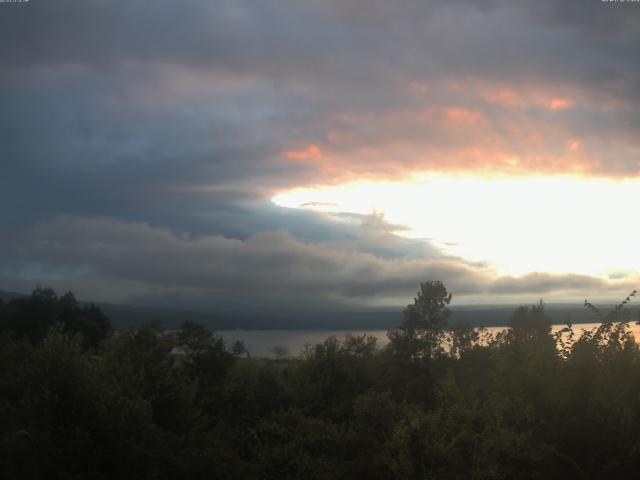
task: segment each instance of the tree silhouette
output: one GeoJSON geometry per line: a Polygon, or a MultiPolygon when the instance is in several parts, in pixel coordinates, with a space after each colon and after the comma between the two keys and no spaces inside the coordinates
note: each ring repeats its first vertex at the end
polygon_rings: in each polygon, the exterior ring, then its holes
{"type": "Polygon", "coordinates": [[[517,308],[514,312],[511,318],[510,325],[516,337],[525,337],[533,339],[547,338],[551,331],[551,323],[545,314],[545,307],[544,303],[541,299],[538,304],[532,305],[524,305],[517,308]]]}
{"type": "Polygon", "coordinates": [[[404,320],[397,331],[391,331],[389,335],[392,347],[400,353],[415,359],[420,358],[432,358],[439,355],[444,351],[442,343],[447,329],[450,313],[449,306],[452,296],[441,281],[422,282],[413,303],[408,305],[404,311],[404,320]]]}

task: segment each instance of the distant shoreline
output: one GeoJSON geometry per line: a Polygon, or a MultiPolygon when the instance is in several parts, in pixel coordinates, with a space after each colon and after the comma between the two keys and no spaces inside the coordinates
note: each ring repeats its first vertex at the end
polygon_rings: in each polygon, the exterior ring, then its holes
{"type": "MultiPolygon", "coordinates": [[[[281,311],[269,310],[264,312],[219,310],[208,311],[197,309],[192,310],[157,306],[143,306],[115,304],[95,302],[110,319],[114,328],[138,327],[147,322],[158,322],[164,329],[176,329],[186,320],[191,320],[209,327],[217,331],[236,330],[259,331],[263,330],[278,331],[348,331],[387,330],[396,328],[403,320],[402,312],[404,307],[400,306],[397,310],[388,308],[364,310],[330,311],[281,311]]],[[[453,326],[463,324],[475,327],[507,327],[513,311],[521,304],[501,305],[454,305],[450,307],[452,315],[449,323],[453,326]]],[[[553,325],[565,324],[568,315],[573,324],[588,324],[597,320],[594,315],[580,304],[564,303],[546,304],[546,314],[553,325]]],[[[0,291],[0,299],[7,301],[13,298],[25,297],[28,295],[17,292],[0,291]]],[[[638,318],[638,307],[632,304],[627,307],[632,322],[638,318]]],[[[616,304],[612,303],[596,304],[604,312],[608,311],[616,304]]],[[[84,300],[80,304],[95,303],[84,300]]]]}

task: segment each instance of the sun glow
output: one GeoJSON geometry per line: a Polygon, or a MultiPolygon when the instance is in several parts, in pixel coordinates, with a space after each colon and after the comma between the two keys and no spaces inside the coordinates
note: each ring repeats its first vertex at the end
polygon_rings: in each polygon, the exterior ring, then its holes
{"type": "Polygon", "coordinates": [[[640,230],[636,225],[635,212],[640,202],[640,180],[620,181],[563,177],[513,178],[477,178],[428,175],[406,182],[355,182],[342,185],[295,189],[278,194],[271,200],[278,205],[293,208],[308,208],[329,213],[345,212],[359,214],[382,213],[388,223],[409,227],[395,233],[410,238],[427,238],[436,243],[447,253],[475,261],[487,262],[503,274],[519,275],[531,272],[574,273],[619,277],[640,271],[640,230]]]}

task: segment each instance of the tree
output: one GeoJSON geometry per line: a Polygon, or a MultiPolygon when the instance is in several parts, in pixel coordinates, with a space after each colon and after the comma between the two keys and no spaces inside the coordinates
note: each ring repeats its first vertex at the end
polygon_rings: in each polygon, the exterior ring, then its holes
{"type": "Polygon", "coordinates": [[[434,358],[443,352],[443,340],[447,329],[450,313],[449,306],[452,296],[441,281],[428,281],[421,284],[413,303],[408,305],[404,311],[404,320],[397,331],[388,332],[392,349],[398,353],[406,355],[414,359],[434,358]]]}
{"type": "Polygon", "coordinates": [[[249,352],[244,343],[243,341],[237,340],[232,344],[231,349],[232,354],[237,357],[242,357],[240,356],[246,355],[248,359],[250,356],[249,352]]]}
{"type": "Polygon", "coordinates": [[[530,306],[526,305],[521,306],[516,309],[513,314],[510,323],[513,333],[517,338],[538,339],[547,339],[551,331],[551,322],[546,316],[544,311],[545,307],[541,299],[538,304],[530,306]]]}
{"type": "Polygon", "coordinates": [[[66,332],[72,335],[79,334],[83,337],[82,343],[84,348],[97,348],[101,341],[108,337],[112,330],[110,321],[96,305],[79,305],[73,293],[68,292],[60,297],[50,288],[37,287],[28,297],[14,299],[2,308],[3,313],[0,317],[0,331],[9,331],[19,337],[27,338],[34,344],[42,341],[46,336],[50,328],[57,324],[61,324],[66,332]]]}
{"type": "Polygon", "coordinates": [[[215,338],[212,330],[202,325],[189,320],[183,322],[178,333],[178,340],[179,344],[188,349],[190,353],[201,351],[207,349],[214,342],[215,338]]]}

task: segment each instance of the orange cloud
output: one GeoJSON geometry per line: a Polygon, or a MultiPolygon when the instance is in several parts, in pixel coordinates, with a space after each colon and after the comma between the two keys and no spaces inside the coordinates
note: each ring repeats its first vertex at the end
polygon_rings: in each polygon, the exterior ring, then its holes
{"type": "Polygon", "coordinates": [[[567,142],[568,147],[570,151],[575,152],[581,149],[582,147],[582,142],[578,139],[572,139],[567,142]]]}
{"type": "Polygon", "coordinates": [[[530,85],[515,87],[504,85],[489,84],[482,82],[469,87],[477,89],[479,95],[484,101],[502,106],[508,108],[516,109],[534,107],[543,107],[554,111],[567,109],[573,107],[575,103],[573,99],[566,96],[557,95],[557,92],[551,94],[547,89],[534,85],[530,85]]]}
{"type": "Polygon", "coordinates": [[[286,157],[290,159],[302,161],[307,161],[315,159],[319,159],[322,157],[322,153],[320,149],[317,145],[313,144],[309,144],[305,149],[299,150],[293,150],[285,152],[286,157]]]}
{"type": "Polygon", "coordinates": [[[305,142],[285,151],[285,159],[309,162],[305,167],[312,167],[310,181],[334,182],[355,179],[399,179],[426,172],[480,175],[549,175],[622,176],[635,175],[621,160],[618,168],[611,159],[640,151],[635,140],[620,136],[603,138],[584,130],[579,137],[572,125],[573,115],[556,115],[579,104],[597,114],[604,107],[579,90],[569,90],[562,85],[516,84],[461,80],[456,84],[430,84],[428,89],[409,83],[409,87],[417,94],[410,103],[386,111],[344,110],[333,114],[324,127],[326,132],[322,137],[307,138],[305,142]]]}
{"type": "Polygon", "coordinates": [[[481,112],[474,110],[456,107],[447,107],[443,109],[445,117],[449,123],[460,124],[478,125],[486,122],[485,118],[481,112]]]}
{"type": "Polygon", "coordinates": [[[571,108],[574,104],[572,100],[568,98],[552,98],[548,105],[551,110],[563,110],[569,108],[571,108]]]}
{"type": "Polygon", "coordinates": [[[489,91],[481,93],[484,100],[490,103],[495,103],[506,107],[515,108],[521,108],[525,103],[523,97],[520,93],[509,87],[501,87],[496,90],[489,91]]]}

